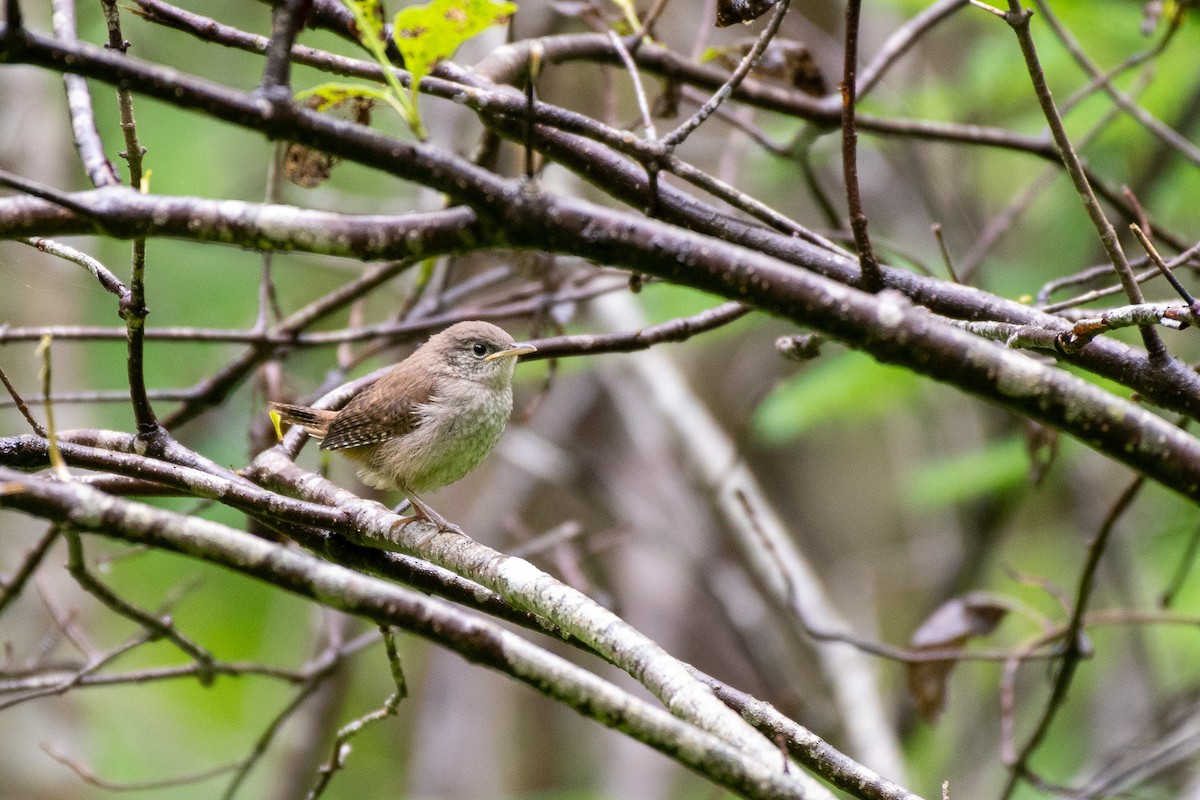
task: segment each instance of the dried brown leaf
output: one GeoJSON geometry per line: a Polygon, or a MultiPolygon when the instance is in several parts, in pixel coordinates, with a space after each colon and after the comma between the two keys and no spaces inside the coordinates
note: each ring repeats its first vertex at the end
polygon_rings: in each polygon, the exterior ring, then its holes
{"type": "Polygon", "coordinates": [[[718,0],[715,23],[717,27],[726,27],[740,22],[744,23],[752,21],[765,13],[778,0],[718,0]]]}
{"type": "MultiPolygon", "coordinates": [[[[330,177],[332,169],[341,159],[321,151],[296,143],[288,143],[284,153],[282,167],[284,175],[291,183],[307,189],[316,188],[330,177]]],[[[351,95],[341,96],[332,103],[327,93],[311,95],[305,99],[305,105],[314,110],[328,112],[337,117],[363,125],[369,125],[374,102],[371,98],[351,95]]]]}
{"type": "MultiPolygon", "coordinates": [[[[975,638],[989,635],[1011,608],[992,596],[980,593],[971,593],[948,601],[933,612],[916,630],[910,640],[910,649],[920,652],[930,652],[959,649],[975,638]]],[[[944,709],[947,681],[958,660],[949,658],[942,660],[909,663],[907,671],[907,686],[921,718],[933,724],[944,709]]]]}

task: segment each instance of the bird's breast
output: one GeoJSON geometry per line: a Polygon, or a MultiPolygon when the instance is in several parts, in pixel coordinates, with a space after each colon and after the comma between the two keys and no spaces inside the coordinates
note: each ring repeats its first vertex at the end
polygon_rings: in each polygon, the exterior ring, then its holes
{"type": "Polygon", "coordinates": [[[503,432],[512,409],[512,390],[497,391],[474,384],[469,387],[444,387],[419,408],[421,422],[413,431],[382,443],[364,472],[364,478],[374,486],[386,488],[393,487],[419,494],[453,483],[475,468],[495,446],[503,432]]]}

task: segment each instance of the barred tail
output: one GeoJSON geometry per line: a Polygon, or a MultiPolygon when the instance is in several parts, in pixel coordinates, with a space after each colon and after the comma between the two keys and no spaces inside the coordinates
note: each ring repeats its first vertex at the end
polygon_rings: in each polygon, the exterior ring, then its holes
{"type": "Polygon", "coordinates": [[[332,421],[336,415],[334,411],[319,409],[296,405],[273,402],[269,402],[269,406],[272,412],[277,413],[280,419],[289,424],[302,426],[308,434],[316,438],[324,438],[332,421]]]}

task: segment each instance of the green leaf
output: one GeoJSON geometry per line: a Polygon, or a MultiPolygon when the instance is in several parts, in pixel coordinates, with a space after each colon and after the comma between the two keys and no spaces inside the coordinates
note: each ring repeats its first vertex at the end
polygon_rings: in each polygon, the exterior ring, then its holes
{"type": "MultiPolygon", "coordinates": [[[[343,0],[347,8],[352,12],[360,41],[373,56],[382,69],[390,91],[379,96],[396,110],[418,138],[424,140],[425,133],[415,107],[415,102],[406,95],[391,66],[386,51],[383,24],[383,8],[380,0],[343,0]]],[[[416,90],[414,83],[413,92],[414,99],[416,90]]]]}
{"type": "Polygon", "coordinates": [[[315,110],[324,111],[352,97],[361,97],[386,101],[388,93],[384,88],[361,84],[348,84],[329,82],[296,93],[296,99],[302,101],[312,97],[317,97],[320,101],[315,110]]]}
{"type": "Polygon", "coordinates": [[[369,45],[371,40],[382,42],[384,35],[383,21],[384,17],[384,12],[381,0],[344,0],[345,4],[354,16],[357,25],[359,38],[369,45]]]}
{"type": "Polygon", "coordinates": [[[438,63],[452,55],[462,43],[491,26],[504,22],[518,10],[516,4],[509,2],[496,3],[491,0],[433,0],[427,4],[408,7],[395,14],[393,38],[404,59],[405,65],[412,75],[412,90],[415,95],[420,80],[429,74],[438,63]]]}
{"type": "Polygon", "coordinates": [[[1019,435],[988,442],[981,450],[947,458],[923,466],[910,477],[905,493],[906,503],[917,509],[932,510],[994,494],[1029,482],[1030,466],[1025,439],[1019,435]]]}
{"type": "Polygon", "coordinates": [[[775,388],[759,406],[752,421],[753,430],[757,439],[765,444],[782,444],[793,440],[817,425],[837,421],[865,421],[884,416],[898,405],[916,394],[922,382],[920,378],[906,370],[881,364],[865,354],[850,351],[821,360],[808,369],[775,388]]]}

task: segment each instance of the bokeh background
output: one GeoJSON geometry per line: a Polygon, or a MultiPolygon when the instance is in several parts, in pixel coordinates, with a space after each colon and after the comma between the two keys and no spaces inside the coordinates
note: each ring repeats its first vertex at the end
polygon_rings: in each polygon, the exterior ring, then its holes
{"type": "MultiPolygon", "coordinates": [[[[863,638],[902,645],[939,604],[970,590],[988,590],[1022,605],[984,645],[1009,651],[1037,633],[1036,614],[1065,619],[1052,587],[1073,591],[1087,543],[1133,475],[1066,438],[1037,482],[1028,448],[1039,432],[1004,411],[830,343],[806,364],[780,358],[773,341],[799,330],[758,313],[715,332],[655,349],[734,443],[842,615],[863,638]]],[[[634,353],[519,366],[515,420],[499,449],[479,471],[432,500],[480,541],[504,551],[530,546],[534,562],[600,599],[682,659],[773,704],[837,745],[846,726],[808,642],[754,581],[645,378],[634,353]],[[548,547],[539,536],[551,530],[567,535],[548,547]]],[[[412,694],[396,716],[361,734],[327,798],[677,798],[721,795],[663,758],[494,674],[401,634],[401,651],[412,694]]],[[[932,225],[939,223],[954,260],[966,261],[990,224],[1032,185],[1038,191],[979,260],[970,282],[1007,298],[1033,298],[1045,283],[1101,262],[1104,255],[1068,180],[1038,158],[1002,149],[861,134],[860,171],[873,240],[886,261],[946,277],[932,225]]],[[[0,710],[0,796],[33,800],[110,796],[47,755],[60,752],[108,781],[135,783],[177,777],[243,758],[297,691],[279,680],[246,676],[200,687],[193,679],[79,689],[0,710]]],[[[1118,755],[1179,739],[1173,757],[1135,789],[1138,797],[1200,796],[1195,760],[1200,733],[1185,726],[1200,693],[1200,642],[1188,626],[1121,624],[1087,631],[1093,652],[1035,765],[1044,776],[1077,786],[1116,768],[1118,755]]],[[[88,559],[119,594],[151,610],[167,603],[179,628],[224,659],[300,669],[331,639],[349,640],[370,628],[239,576],[185,558],[88,538],[88,559]]],[[[1045,128],[1011,31],[987,12],[966,7],[933,31],[891,69],[861,108],[876,116],[954,121],[1036,134],[1045,128]]],[[[945,710],[936,726],[917,719],[900,663],[877,659],[874,669],[907,775],[895,776],[923,795],[994,797],[1001,783],[999,663],[967,662],[954,671],[945,710]]],[[[153,193],[261,201],[275,147],[263,137],[140,97],[134,103],[153,193]]],[[[75,665],[128,639],[134,628],[82,593],[64,569],[61,542],[29,588],[0,618],[1,684],[51,664],[75,665]]],[[[155,238],[148,243],[149,326],[248,329],[257,314],[260,253],[155,238]]],[[[377,707],[392,689],[380,643],[349,659],[280,730],[239,796],[303,797],[336,727],[377,707]]],[[[1096,608],[1154,609],[1190,555],[1200,516],[1188,502],[1148,485],[1122,520],[1099,573],[1096,608]]],[[[0,168],[66,191],[89,188],[74,152],[60,77],[44,70],[6,65],[0,71],[0,168]]],[[[1088,164],[1112,186],[1130,185],[1157,226],[1193,242],[1200,233],[1200,169],[1118,114],[1083,149],[1088,164]]],[[[120,325],[114,302],[83,269],[15,242],[0,242],[0,318],[7,327],[120,325]]],[[[845,235],[824,217],[794,156],[766,151],[742,130],[713,119],[679,154],[825,236],[845,235]]],[[[1200,26],[1192,11],[1169,48],[1116,83],[1192,142],[1200,141],[1200,26]]],[[[262,59],[148,24],[122,9],[131,54],[248,91],[260,80],[262,59]]],[[[279,202],[345,212],[386,213],[439,207],[440,196],[358,165],[343,164],[315,191],[284,184],[279,202]]],[[[1144,4],[1130,0],[1058,1],[1051,8],[1105,68],[1151,47],[1163,33],[1143,34],[1144,4]]],[[[551,67],[539,81],[543,99],[626,126],[638,120],[628,77],[618,69],[581,62],[551,67]]],[[[720,303],[695,291],[656,284],[554,312],[567,331],[606,331],[618,320],[666,321],[720,303]]],[[[223,465],[242,466],[251,457],[250,430],[263,424],[262,392],[252,382],[176,433],[186,444],[223,465]]],[[[54,391],[119,391],[126,387],[123,341],[58,341],[52,347],[54,391]]],[[[841,209],[840,138],[791,118],[734,107],[733,113],[794,155],[803,140],[818,182],[841,209]]],[[[153,389],[189,388],[241,352],[242,345],[149,341],[146,372],[153,389]]],[[[281,308],[291,311],[360,274],[361,262],[277,253],[273,266],[281,308]]],[[[840,75],[842,3],[806,0],[791,8],[782,33],[806,44],[834,88],[840,75]]],[[[743,39],[761,27],[713,30],[705,3],[672,0],[656,30],[662,41],[685,55],[743,39]]],[[[519,270],[493,297],[548,268],[570,274],[589,265],[511,253],[484,253],[450,260],[440,267],[449,286],[503,263],[519,270]]],[[[586,31],[585,3],[523,1],[513,27],[516,38],[586,31]]],[[[421,105],[436,143],[469,154],[482,130],[467,109],[426,98],[421,105]]],[[[860,49],[864,62],[927,2],[865,3],[860,49]]],[[[281,354],[288,388],[303,398],[339,364],[335,348],[309,348],[281,354]]],[[[1034,22],[1045,70],[1060,102],[1088,81],[1038,17],[1034,22]]],[[[133,429],[129,403],[56,403],[57,426],[133,429]]],[[[7,574],[42,532],[43,523],[6,511],[0,514],[0,572],[7,574]]],[[[4,340],[0,365],[27,397],[38,394],[37,342],[4,340]]],[[[1022,736],[1044,702],[1051,669],[1032,663],[1017,680],[1016,727],[1022,736]]],[[[269,34],[269,6],[194,1],[188,8],[249,31],[269,34]]],[[[407,273],[367,298],[361,319],[383,322],[406,302],[415,276],[407,273]]],[[[112,87],[92,83],[98,128],[121,172],[118,112],[112,87]]],[[[130,244],[97,236],[65,239],[127,278],[130,244]]],[[[107,669],[120,672],[184,663],[177,650],[160,642],[133,650],[107,669]]],[[[1111,100],[1092,92],[1065,116],[1070,133],[1081,138],[1111,114],[1111,100]]],[[[229,776],[144,793],[179,799],[220,796],[229,776]]],[[[150,500],[243,527],[240,515],[187,499],[150,500]]],[[[600,197],[572,174],[551,165],[543,179],[549,189],[600,197]]],[[[78,5],[80,39],[105,41],[98,3],[78,5]]],[[[467,44],[455,60],[468,65],[505,40],[499,28],[467,44]]],[[[1172,598],[1178,615],[1200,614],[1200,590],[1188,579],[1172,598]]],[[[353,47],[325,32],[304,31],[300,43],[354,55],[353,47]]],[[[403,356],[416,342],[399,342],[355,369],[354,376],[403,356]]],[[[1165,333],[1173,353],[1196,359],[1195,332],[1165,333]]],[[[0,434],[27,432],[19,413],[0,408],[0,434]]],[[[49,30],[47,4],[23,2],[31,26],[49,30]]],[[[550,330],[519,319],[505,323],[518,339],[550,330]]],[[[363,491],[345,464],[331,463],[331,477],[363,491]]],[[[398,120],[379,110],[374,125],[405,137],[398,120]]],[[[298,66],[297,89],[326,79],[298,66]]],[[[331,331],[350,323],[344,312],[317,326],[331,331]]],[[[1173,297],[1158,281],[1146,290],[1156,300],[1173,297]]],[[[519,150],[505,150],[509,171],[520,170],[519,150]]],[[[310,447],[300,463],[323,467],[310,447]]]]}

